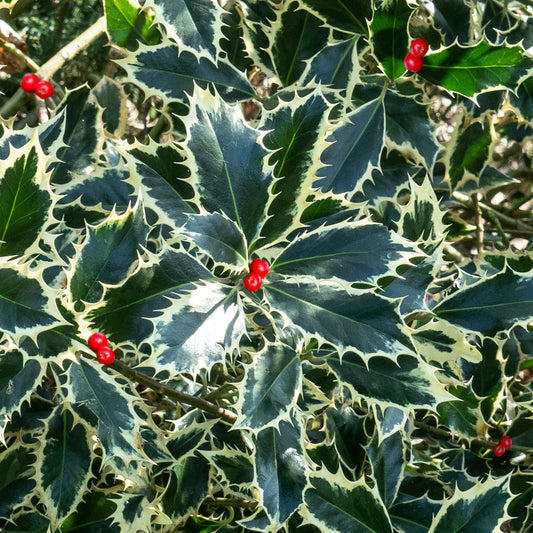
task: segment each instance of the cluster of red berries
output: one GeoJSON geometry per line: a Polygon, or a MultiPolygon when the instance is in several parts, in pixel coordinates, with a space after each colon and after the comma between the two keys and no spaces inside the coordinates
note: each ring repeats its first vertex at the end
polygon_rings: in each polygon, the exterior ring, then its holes
{"type": "Polygon", "coordinates": [[[494,455],[498,456],[498,457],[503,455],[508,448],[512,445],[512,441],[510,437],[506,436],[502,436],[499,441],[499,442],[493,449],[494,455]]]}
{"type": "Polygon", "coordinates": [[[404,61],[404,65],[407,70],[411,71],[416,72],[420,71],[423,65],[423,58],[426,54],[429,48],[427,42],[421,38],[417,38],[411,43],[410,48],[410,52],[405,56],[404,61]]]}
{"type": "Polygon", "coordinates": [[[108,346],[108,341],[106,336],[101,333],[95,333],[89,337],[88,341],[88,345],[96,354],[97,359],[101,364],[108,365],[112,363],[115,358],[115,354],[113,350],[108,346]]]}
{"type": "Polygon", "coordinates": [[[243,282],[246,289],[251,292],[255,292],[261,287],[262,283],[262,279],[268,274],[269,270],[269,265],[267,261],[260,259],[254,259],[251,263],[249,268],[250,272],[244,279],[243,282]]]}
{"type": "Polygon", "coordinates": [[[22,78],[21,83],[21,87],[24,91],[29,92],[33,92],[39,97],[43,99],[51,97],[54,93],[54,89],[51,83],[45,80],[41,80],[40,77],[35,74],[31,73],[26,73],[22,78]]]}

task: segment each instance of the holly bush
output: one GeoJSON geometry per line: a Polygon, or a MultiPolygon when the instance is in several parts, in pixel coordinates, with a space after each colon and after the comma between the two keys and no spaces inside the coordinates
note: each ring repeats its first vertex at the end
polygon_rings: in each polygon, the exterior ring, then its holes
{"type": "MultiPolygon", "coordinates": [[[[62,532],[375,532],[379,533],[526,532],[533,528],[532,412],[533,280],[531,137],[533,122],[533,12],[528,2],[317,0],[145,0],[104,0],[98,35],[106,34],[115,51],[113,74],[63,91],[54,78],[75,52],[64,47],[37,72],[57,85],[55,97],[39,103],[20,90],[3,96],[0,148],[0,517],[1,531],[62,532]],[[111,365],[100,365],[86,341],[94,332],[104,333],[117,358],[111,365]],[[414,38],[424,38],[430,46],[419,73],[405,71],[404,59],[414,38]],[[258,290],[250,293],[242,283],[254,258],[268,261],[269,269],[258,290]],[[135,105],[148,107],[144,131],[129,129],[135,105]],[[23,107],[40,106],[39,123],[23,122],[23,107]],[[492,449],[504,435],[513,439],[510,448],[496,457],[492,449]]],[[[82,50],[84,34],[71,44],[82,50]]]]}

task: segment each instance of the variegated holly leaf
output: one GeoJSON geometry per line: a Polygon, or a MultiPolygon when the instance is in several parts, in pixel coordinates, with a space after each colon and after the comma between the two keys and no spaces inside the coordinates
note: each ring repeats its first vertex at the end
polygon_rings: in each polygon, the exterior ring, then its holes
{"type": "Polygon", "coordinates": [[[302,76],[302,84],[306,85],[314,83],[341,91],[346,91],[346,94],[351,94],[356,83],[360,81],[359,76],[360,67],[359,60],[357,53],[357,37],[352,39],[336,42],[330,42],[317,54],[308,62],[305,70],[302,76]]]}
{"type": "Polygon", "coordinates": [[[193,209],[188,202],[194,200],[194,191],[186,181],[190,175],[190,171],[183,163],[184,155],[173,143],[159,144],[151,141],[145,145],[138,144],[133,146],[125,153],[125,157],[128,162],[128,168],[140,184],[144,206],[157,214],[159,223],[168,225],[172,227],[180,227],[186,222],[187,216],[193,209]]]}
{"type": "Polygon", "coordinates": [[[374,437],[370,443],[366,448],[367,454],[372,466],[372,476],[376,483],[382,500],[387,508],[391,506],[397,495],[402,478],[407,465],[404,450],[403,435],[401,431],[397,431],[380,441],[378,432],[375,433],[374,437]]]}
{"type": "Polygon", "coordinates": [[[209,496],[209,478],[211,466],[206,458],[201,455],[197,454],[188,457],[177,464],[170,469],[170,477],[167,485],[160,499],[161,507],[163,513],[175,520],[183,519],[191,512],[196,511],[206,497],[209,496]]]}
{"type": "Polygon", "coordinates": [[[22,256],[34,253],[39,253],[39,240],[43,238],[46,227],[55,221],[52,216],[52,210],[57,199],[51,192],[46,171],[49,161],[40,150],[38,143],[34,141],[17,150],[12,149],[8,157],[2,162],[2,166],[5,170],[0,178],[0,256],[22,256]]]}
{"type": "Polygon", "coordinates": [[[383,98],[379,97],[362,105],[345,116],[326,139],[327,147],[322,153],[321,161],[324,166],[317,172],[317,180],[315,184],[325,191],[331,190],[335,193],[353,192],[359,188],[365,179],[369,176],[372,169],[378,166],[382,149],[384,144],[385,116],[383,98]]]}
{"type": "Polygon", "coordinates": [[[304,455],[304,445],[302,428],[296,420],[289,421],[280,421],[279,428],[267,427],[260,431],[257,436],[255,452],[255,479],[261,495],[260,501],[271,521],[278,526],[284,524],[291,515],[303,502],[303,494],[307,481],[307,470],[304,455]]]}
{"type": "Polygon", "coordinates": [[[105,138],[102,120],[103,109],[93,100],[89,100],[90,93],[86,86],[68,92],[58,111],[64,110],[62,128],[63,128],[62,143],[55,154],[57,161],[52,166],[51,182],[54,186],[69,183],[74,175],[79,174],[83,175],[93,170],[97,164],[99,158],[98,154],[102,150],[105,138]]]}
{"type": "Polygon", "coordinates": [[[272,275],[271,279],[263,284],[265,297],[272,311],[281,315],[286,324],[294,326],[308,338],[316,338],[322,343],[334,344],[341,352],[352,349],[356,350],[366,359],[374,355],[386,353],[392,358],[401,353],[410,353],[410,343],[399,322],[396,303],[369,292],[357,291],[348,292],[340,288],[337,284],[321,282],[320,287],[313,281],[293,281],[278,278],[272,275]]]}
{"type": "Polygon", "coordinates": [[[533,123],[533,77],[528,77],[522,81],[516,90],[516,93],[509,93],[510,102],[513,106],[522,116],[526,120],[533,123]]]}
{"type": "Polygon", "coordinates": [[[448,322],[438,319],[432,319],[431,321],[415,329],[412,337],[418,352],[427,362],[433,361],[443,364],[447,362],[454,362],[461,358],[474,363],[478,363],[482,361],[482,356],[478,348],[469,339],[465,333],[448,322]]]}
{"type": "Polygon", "coordinates": [[[306,207],[310,187],[315,178],[314,173],[320,167],[315,155],[315,146],[324,147],[322,139],[328,124],[328,118],[331,107],[319,89],[304,97],[300,97],[295,93],[292,99],[287,102],[280,100],[276,108],[264,113],[260,128],[267,132],[262,141],[265,147],[272,152],[268,160],[273,169],[276,180],[272,183],[268,210],[271,215],[265,222],[261,232],[262,239],[261,244],[270,243],[285,237],[293,230],[301,227],[300,219],[306,207]]]}
{"type": "Polygon", "coordinates": [[[249,455],[238,450],[224,446],[222,450],[218,451],[201,451],[200,453],[208,459],[210,463],[216,468],[218,476],[222,478],[226,484],[231,486],[240,485],[244,487],[248,487],[252,485],[254,478],[254,466],[250,459],[249,455]]]}
{"type": "Polygon", "coordinates": [[[170,307],[161,312],[157,317],[152,319],[154,326],[153,333],[148,341],[152,347],[152,355],[144,364],[154,368],[158,371],[165,370],[175,373],[183,372],[195,375],[201,369],[209,369],[213,364],[224,361],[225,354],[236,348],[245,332],[244,316],[238,291],[235,287],[225,286],[218,282],[205,282],[178,296],[169,298],[170,307]]]}
{"type": "Polygon", "coordinates": [[[168,298],[174,298],[182,291],[190,291],[201,279],[209,279],[213,276],[204,266],[187,253],[168,249],[158,256],[152,256],[150,262],[144,264],[120,287],[109,289],[106,293],[105,301],[88,313],[87,317],[89,321],[93,322],[96,330],[104,332],[114,342],[119,343],[128,340],[138,345],[147,339],[153,331],[153,325],[152,320],[171,304],[168,298]]]}
{"type": "Polygon", "coordinates": [[[302,0],[303,4],[313,13],[324,20],[328,24],[345,32],[368,35],[368,22],[372,17],[372,0],[331,0],[327,2],[320,0],[302,0]]]}
{"type": "Polygon", "coordinates": [[[463,492],[457,488],[452,497],[446,500],[433,520],[428,533],[448,533],[452,531],[460,531],[466,533],[476,533],[482,531],[497,531],[500,527],[509,517],[506,511],[510,496],[509,487],[509,475],[498,478],[489,477],[485,482],[479,482],[470,489],[463,492]]]}
{"type": "Polygon", "coordinates": [[[476,45],[468,47],[463,47],[456,43],[449,46],[438,52],[424,57],[424,64],[419,74],[427,80],[449,91],[458,93],[471,98],[484,91],[516,86],[521,79],[526,76],[532,65],[531,60],[525,54],[522,46],[509,46],[505,45],[493,46],[482,40],[476,45]]]}
{"type": "Polygon", "coordinates": [[[389,515],[395,528],[396,528],[402,533],[426,533],[431,525],[434,517],[441,507],[441,501],[432,500],[426,495],[422,496],[398,501],[389,510],[389,515]]]}
{"type": "Polygon", "coordinates": [[[380,6],[374,10],[373,20],[370,24],[372,49],[375,56],[381,64],[385,73],[392,82],[401,76],[405,73],[404,58],[409,51],[408,28],[408,24],[413,8],[409,6],[405,0],[392,0],[387,2],[382,2],[380,6]]]}
{"type": "Polygon", "coordinates": [[[45,422],[45,426],[43,438],[45,445],[37,456],[36,468],[37,472],[37,489],[41,496],[41,502],[45,504],[47,512],[47,516],[50,520],[53,528],[57,527],[78,505],[87,489],[88,481],[92,477],[91,464],[96,456],[93,450],[93,431],[74,413],[67,408],[59,405],[45,422]]]}
{"type": "Polygon", "coordinates": [[[449,387],[449,392],[454,395],[457,399],[439,404],[437,411],[439,415],[439,424],[449,428],[452,433],[460,435],[461,437],[476,438],[478,434],[476,430],[478,421],[482,418],[480,407],[480,400],[474,393],[470,387],[449,387]]]}
{"type": "Polygon", "coordinates": [[[99,363],[85,361],[82,357],[77,364],[72,362],[64,374],[68,379],[61,387],[66,400],[74,405],[83,404],[97,417],[97,430],[98,440],[103,449],[104,461],[112,461],[117,460],[127,464],[135,460],[145,460],[142,445],[140,428],[142,421],[134,407],[134,402],[138,400],[117,378],[105,371],[99,363]]]}
{"type": "Polygon", "coordinates": [[[62,186],[56,187],[56,191],[61,197],[58,203],[58,207],[69,227],[73,228],[78,227],[83,228],[88,220],[99,222],[114,210],[118,214],[124,214],[132,202],[136,184],[131,179],[131,173],[129,169],[118,166],[105,168],[99,167],[89,174],[78,176],[71,182],[62,186]]]}
{"type": "Polygon", "coordinates": [[[439,149],[435,132],[435,127],[429,119],[427,106],[422,105],[413,98],[402,96],[391,90],[387,90],[384,101],[386,117],[386,147],[398,150],[407,158],[423,165],[428,169],[432,169],[439,149]]]}
{"type": "Polygon", "coordinates": [[[417,250],[412,244],[390,231],[385,226],[362,221],[356,222],[343,222],[332,225],[324,226],[295,238],[276,258],[271,267],[271,271],[287,276],[304,279],[312,273],[313,278],[319,280],[334,280],[351,283],[356,282],[361,283],[376,284],[380,276],[395,273],[399,265],[406,264],[417,255],[417,250]]]}
{"type": "Polygon", "coordinates": [[[177,461],[181,461],[187,458],[194,456],[206,441],[210,434],[217,420],[211,419],[206,421],[200,412],[192,410],[177,420],[173,421],[174,425],[171,436],[168,437],[167,446],[168,450],[177,461]]]}
{"type": "Polygon", "coordinates": [[[389,516],[376,488],[370,488],[365,482],[363,477],[354,482],[349,482],[339,474],[335,476],[311,476],[310,481],[310,486],[306,489],[304,499],[306,505],[304,513],[308,521],[317,526],[322,531],[345,533],[349,531],[353,533],[368,533],[378,531],[382,533],[392,533],[392,527],[389,516]]]}
{"type": "Polygon", "coordinates": [[[19,506],[23,506],[25,498],[35,490],[36,483],[34,478],[35,472],[35,465],[34,446],[30,446],[26,443],[19,439],[16,443],[0,453],[0,470],[3,474],[0,477],[0,518],[9,518],[13,510],[19,506]]]}
{"type": "Polygon", "coordinates": [[[32,393],[40,384],[46,370],[46,365],[42,365],[38,360],[33,359],[28,361],[24,361],[24,356],[19,350],[12,350],[6,351],[0,348],[0,418],[6,417],[10,418],[14,412],[20,410],[24,402],[29,400],[32,393]]]}
{"type": "Polygon", "coordinates": [[[41,332],[66,323],[57,307],[56,301],[57,291],[46,285],[42,279],[42,272],[35,272],[31,271],[28,264],[21,265],[13,261],[8,261],[0,258],[0,331],[7,333],[17,340],[25,335],[34,336],[41,332]]]}
{"type": "Polygon", "coordinates": [[[297,81],[305,70],[306,62],[321,50],[328,43],[329,31],[323,24],[321,20],[306,10],[300,9],[298,3],[289,3],[285,10],[279,12],[276,19],[267,30],[271,43],[269,51],[274,66],[275,76],[281,85],[286,87],[297,81]]]}
{"type": "Polygon", "coordinates": [[[456,41],[467,44],[469,42],[473,33],[473,25],[476,23],[474,19],[474,5],[465,3],[461,0],[435,0],[433,7],[434,10],[432,18],[432,22],[442,35],[446,46],[452,45],[456,41]]]}
{"type": "Polygon", "coordinates": [[[452,398],[446,391],[445,387],[437,379],[435,369],[414,356],[402,355],[395,360],[388,356],[376,356],[367,361],[352,352],[347,352],[341,357],[337,354],[332,354],[326,358],[327,363],[343,384],[349,387],[355,398],[362,396],[371,404],[377,404],[383,407],[393,406],[408,412],[414,408],[426,408],[433,409],[441,402],[452,398]]]}
{"type": "Polygon", "coordinates": [[[443,299],[433,310],[437,316],[463,329],[478,332],[484,335],[492,336],[501,331],[506,331],[513,327],[521,324],[525,325],[530,322],[533,315],[533,300],[531,296],[533,292],[533,277],[513,272],[509,267],[506,270],[489,277],[485,277],[443,299]]]}
{"type": "Polygon", "coordinates": [[[123,492],[113,494],[113,502],[116,507],[112,515],[113,523],[122,530],[126,528],[131,531],[149,533],[153,530],[153,524],[164,525],[170,525],[171,522],[169,518],[163,514],[159,506],[153,505],[151,497],[153,495],[148,487],[149,480],[146,480],[147,487],[140,487],[136,489],[129,489],[123,492]]]}
{"type": "Polygon", "coordinates": [[[136,48],[139,43],[154,45],[160,42],[160,34],[157,28],[154,24],[154,15],[146,10],[146,4],[141,8],[137,0],[104,0],[104,5],[107,30],[113,42],[119,46],[132,50],[136,48]]]}
{"type": "Polygon", "coordinates": [[[457,134],[454,140],[453,149],[448,150],[446,158],[447,172],[447,178],[450,183],[452,191],[456,189],[465,182],[470,180],[479,181],[479,177],[490,159],[490,150],[492,142],[492,135],[489,122],[487,119],[483,122],[474,122],[467,126],[465,124],[469,117],[463,115],[460,125],[456,130],[457,134]]]}
{"type": "Polygon", "coordinates": [[[248,257],[245,237],[236,223],[222,214],[216,213],[203,215],[194,215],[190,216],[183,229],[185,236],[197,247],[199,252],[207,255],[215,261],[215,263],[223,266],[232,270],[243,270],[246,266],[248,257]]]}
{"type": "Polygon", "coordinates": [[[230,64],[221,59],[215,61],[186,50],[180,50],[179,46],[166,38],[160,45],[149,47],[140,45],[137,51],[124,59],[117,61],[146,93],[159,96],[167,103],[174,101],[184,101],[187,94],[192,95],[195,85],[205,88],[213,84],[221,97],[230,102],[236,102],[253,98],[257,95],[245,76],[230,64]]]}
{"type": "Polygon", "coordinates": [[[272,180],[270,171],[263,172],[263,159],[266,153],[259,143],[260,132],[247,125],[239,108],[226,104],[221,98],[206,91],[196,90],[191,100],[191,111],[186,120],[188,135],[186,149],[189,156],[187,163],[192,175],[189,183],[200,197],[202,205],[209,212],[221,211],[238,225],[245,235],[248,243],[252,244],[258,236],[260,228],[266,218],[265,207],[269,199],[268,189],[272,180]]]}
{"type": "Polygon", "coordinates": [[[127,96],[123,86],[111,78],[103,77],[94,88],[93,95],[100,106],[104,109],[102,117],[104,124],[105,130],[108,134],[117,139],[125,135],[128,117],[127,100],[127,96]]]}
{"type": "Polygon", "coordinates": [[[266,346],[263,350],[257,353],[252,364],[245,367],[245,378],[238,384],[239,394],[239,400],[236,406],[238,418],[236,423],[238,427],[248,428],[256,432],[268,426],[277,426],[280,420],[287,420],[293,412],[302,388],[301,366],[299,354],[292,348],[281,343],[266,346]]]}
{"type": "Polygon", "coordinates": [[[155,14],[155,21],[163,27],[166,35],[178,43],[181,48],[188,48],[200,55],[208,56],[215,61],[218,54],[218,43],[223,37],[222,30],[222,15],[224,11],[217,2],[210,0],[150,0],[144,4],[144,8],[150,8],[155,14]]]}
{"type": "Polygon", "coordinates": [[[73,269],[68,273],[70,294],[72,301],[95,302],[102,296],[102,286],[119,284],[130,275],[137,266],[140,247],[145,244],[148,231],[148,227],[144,218],[144,212],[142,204],[138,203],[123,216],[111,215],[107,220],[95,227],[88,227],[86,240],[80,247],[73,264],[73,269]]]}

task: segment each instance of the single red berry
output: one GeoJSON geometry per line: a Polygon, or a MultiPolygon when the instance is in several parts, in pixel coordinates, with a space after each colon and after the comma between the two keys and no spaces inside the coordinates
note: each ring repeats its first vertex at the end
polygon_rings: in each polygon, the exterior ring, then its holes
{"type": "Polygon", "coordinates": [[[410,49],[410,53],[415,56],[421,58],[427,54],[429,48],[427,43],[423,38],[418,38],[411,42],[410,49]]]}
{"type": "Polygon", "coordinates": [[[495,445],[493,449],[494,455],[498,457],[503,455],[505,452],[505,447],[501,444],[495,445]]]}
{"type": "Polygon", "coordinates": [[[421,70],[423,63],[423,62],[422,58],[416,56],[411,53],[408,53],[404,59],[404,64],[405,68],[409,71],[417,72],[421,70]]]}
{"type": "Polygon", "coordinates": [[[502,436],[500,439],[499,444],[503,446],[505,449],[509,448],[512,444],[512,440],[510,437],[506,436],[502,436]]]}
{"type": "Polygon", "coordinates": [[[247,290],[251,292],[255,292],[256,291],[261,287],[262,283],[262,279],[258,274],[252,272],[252,273],[248,274],[244,279],[244,285],[247,290]]]}
{"type": "Polygon", "coordinates": [[[251,262],[250,267],[250,272],[258,275],[262,278],[263,278],[268,274],[269,270],[269,265],[267,261],[260,259],[255,259],[251,262]]]}
{"type": "Polygon", "coordinates": [[[28,73],[23,76],[21,81],[21,85],[20,85],[23,90],[27,92],[34,92],[36,86],[39,81],[40,83],[40,77],[33,73],[28,73]]]}
{"type": "Polygon", "coordinates": [[[43,80],[38,82],[35,86],[34,91],[36,95],[43,99],[51,97],[54,93],[54,89],[51,83],[47,81],[43,80]]]}
{"type": "Polygon", "coordinates": [[[107,338],[104,334],[100,333],[95,333],[89,337],[88,342],[88,346],[95,352],[96,352],[100,349],[106,346],[108,346],[108,342],[107,338]]]}
{"type": "Polygon", "coordinates": [[[112,364],[115,358],[115,354],[113,350],[108,346],[104,346],[98,350],[96,356],[97,356],[97,360],[102,364],[107,365],[112,364]]]}

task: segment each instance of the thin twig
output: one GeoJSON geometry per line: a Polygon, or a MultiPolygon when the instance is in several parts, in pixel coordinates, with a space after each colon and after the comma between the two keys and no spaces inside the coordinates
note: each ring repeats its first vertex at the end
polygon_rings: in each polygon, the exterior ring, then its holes
{"type": "MultiPolygon", "coordinates": [[[[63,67],[64,64],[85,49],[104,33],[106,26],[106,22],[105,17],[101,17],[89,28],[75,39],[69,43],[37,70],[37,74],[43,79],[47,79],[53,76],[53,74],[63,67]]],[[[8,118],[16,113],[22,102],[27,95],[22,89],[18,89],[15,93],[0,109],[0,117],[4,118],[8,118]]]]}
{"type": "MultiPolygon", "coordinates": [[[[236,414],[204,399],[176,390],[153,379],[131,368],[120,360],[115,359],[113,363],[108,366],[133,382],[139,383],[162,395],[167,397],[177,402],[186,404],[204,411],[225,421],[233,425],[237,418],[236,414]]],[[[79,352],[86,358],[94,359],[94,357],[90,356],[84,352],[79,352]]]]}

